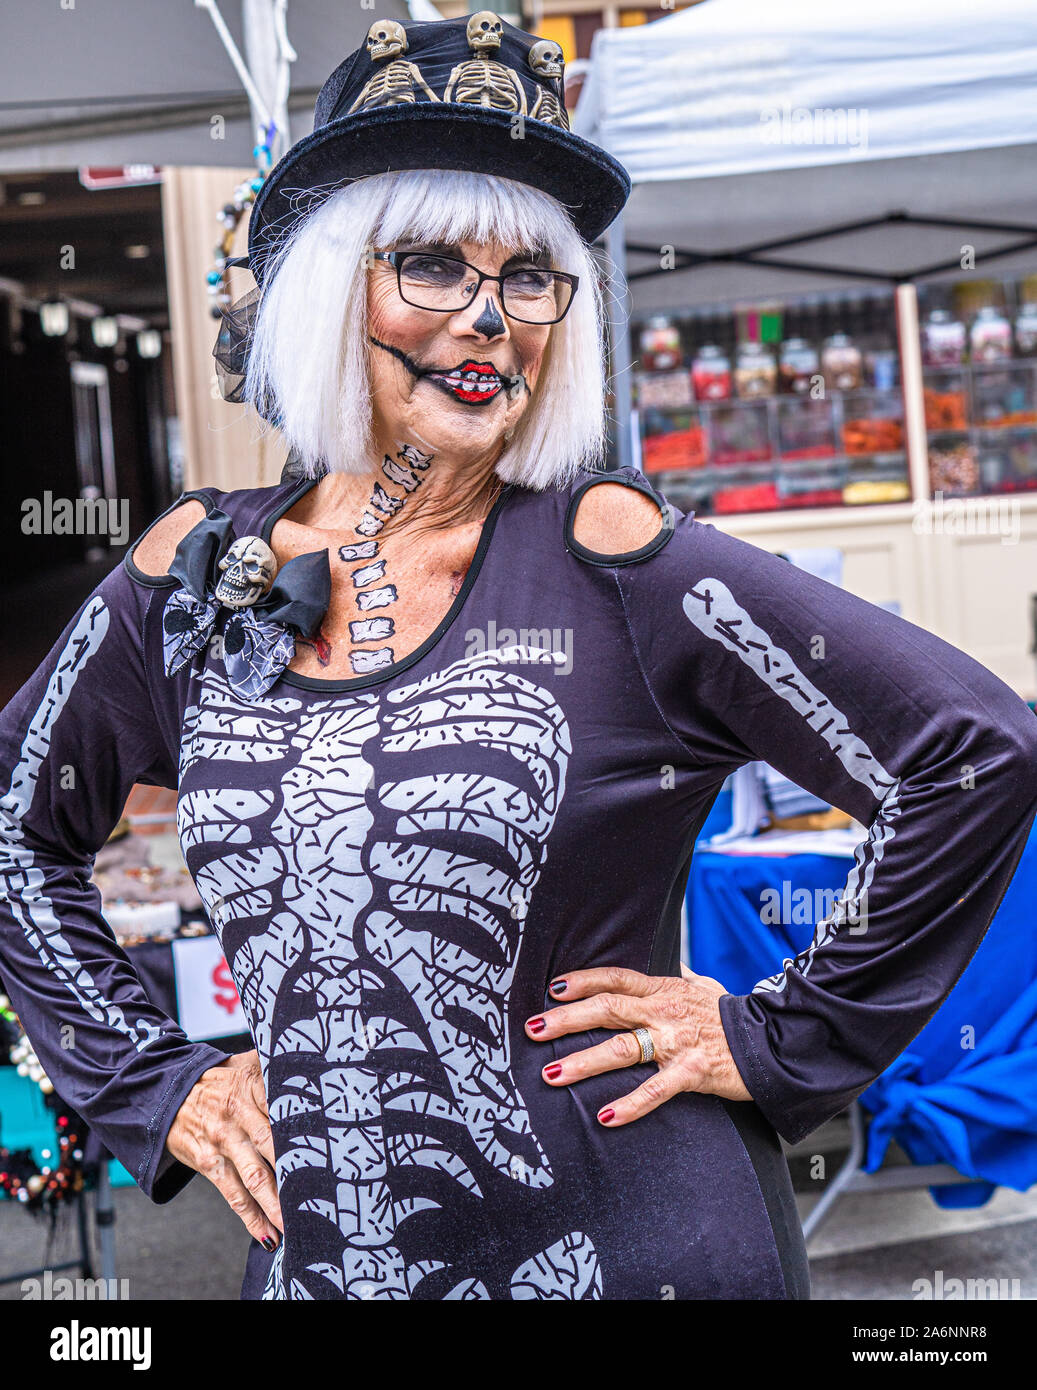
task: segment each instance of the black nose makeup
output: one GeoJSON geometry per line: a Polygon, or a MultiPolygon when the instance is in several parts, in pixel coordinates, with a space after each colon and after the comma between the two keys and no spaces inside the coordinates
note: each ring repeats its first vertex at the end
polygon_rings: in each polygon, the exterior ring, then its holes
{"type": "Polygon", "coordinates": [[[474,322],[473,328],[488,339],[497,336],[505,331],[505,324],[491,298],[487,296],[483,311],[474,322]]]}

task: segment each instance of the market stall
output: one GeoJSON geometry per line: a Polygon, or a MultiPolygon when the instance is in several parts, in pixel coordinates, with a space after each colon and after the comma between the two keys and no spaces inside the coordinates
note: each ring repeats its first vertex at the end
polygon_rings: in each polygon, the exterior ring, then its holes
{"type": "Polygon", "coordinates": [[[819,7],[803,0],[776,7],[757,0],[711,0],[647,27],[599,32],[573,125],[623,160],[636,185],[610,250],[624,247],[632,310],[615,314],[616,363],[632,356],[633,439],[642,464],[673,502],[774,550],[800,531],[844,551],[847,587],[873,601],[897,603],[903,615],[962,646],[1030,698],[1036,693],[1029,604],[1037,558],[1037,229],[1030,193],[1037,174],[1034,112],[1037,95],[1037,25],[1023,0],[998,0],[981,11],[956,2],[819,7]]]}

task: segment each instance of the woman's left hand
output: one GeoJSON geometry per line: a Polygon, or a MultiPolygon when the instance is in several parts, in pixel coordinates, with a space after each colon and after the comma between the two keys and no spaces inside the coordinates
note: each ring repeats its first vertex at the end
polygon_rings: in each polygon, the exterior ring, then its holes
{"type": "Polygon", "coordinates": [[[566,1002],[526,1022],[527,1037],[541,1042],[594,1029],[607,1028],[624,1029],[603,1043],[552,1061],[542,1071],[549,1085],[562,1086],[641,1062],[641,1051],[632,1029],[646,1026],[653,1041],[658,1072],[629,1093],[616,1098],[598,1112],[598,1120],[612,1128],[640,1118],[680,1092],[693,1091],[741,1101],[752,1099],[733,1060],[720,1017],[718,999],[729,992],[717,980],[696,974],[682,965],[680,978],[648,976],[619,966],[569,972],[552,983],[551,994],[566,1002]],[[562,992],[557,987],[561,980],[566,984],[562,992]]]}

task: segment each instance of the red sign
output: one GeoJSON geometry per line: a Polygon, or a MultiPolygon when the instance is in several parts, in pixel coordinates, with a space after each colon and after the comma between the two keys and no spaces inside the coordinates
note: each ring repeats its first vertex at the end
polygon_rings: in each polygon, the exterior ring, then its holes
{"type": "Polygon", "coordinates": [[[96,166],[80,167],[79,178],[82,186],[90,190],[135,186],[161,182],[161,167],[144,164],[108,167],[96,166]]]}
{"type": "Polygon", "coordinates": [[[231,1014],[235,1013],[240,1007],[240,1001],[239,994],[229,967],[225,959],[222,957],[212,973],[211,979],[215,988],[213,994],[213,1002],[231,1014]]]}

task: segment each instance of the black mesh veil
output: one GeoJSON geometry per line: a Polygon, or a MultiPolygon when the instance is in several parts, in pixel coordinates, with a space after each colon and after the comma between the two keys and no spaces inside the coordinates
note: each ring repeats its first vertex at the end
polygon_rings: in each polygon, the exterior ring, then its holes
{"type": "MultiPolygon", "coordinates": [[[[251,290],[228,306],[219,306],[220,329],[213,350],[218,385],[223,399],[232,403],[242,403],[249,351],[261,300],[262,288],[255,285],[251,290]]],[[[281,481],[322,476],[328,471],[323,460],[314,468],[306,468],[292,450],[285,463],[281,481]]],[[[273,396],[268,393],[256,407],[261,416],[276,426],[280,424],[280,414],[273,396]]],[[[228,260],[228,265],[248,266],[248,259],[244,257],[228,260]]]]}
{"type": "MultiPolygon", "coordinates": [[[[257,286],[228,306],[219,306],[220,328],[213,350],[218,384],[223,398],[228,402],[241,403],[252,335],[258,313],[262,290],[257,286]]],[[[259,412],[269,419],[273,417],[264,409],[259,412]]]]}

